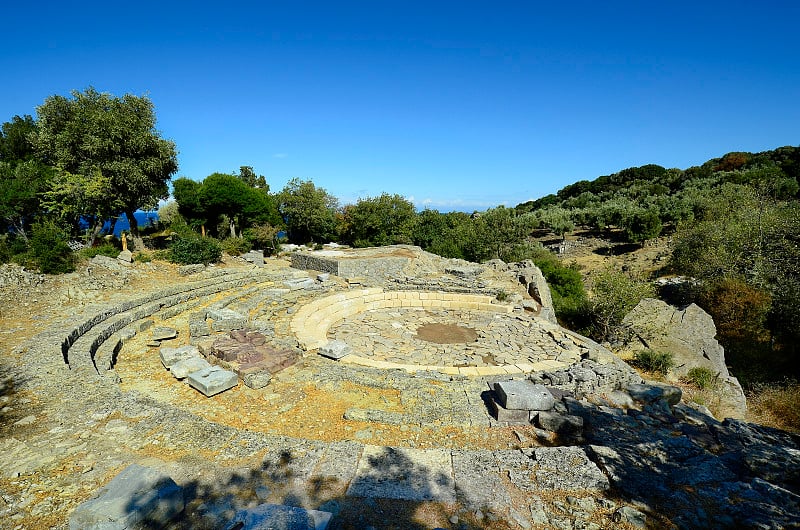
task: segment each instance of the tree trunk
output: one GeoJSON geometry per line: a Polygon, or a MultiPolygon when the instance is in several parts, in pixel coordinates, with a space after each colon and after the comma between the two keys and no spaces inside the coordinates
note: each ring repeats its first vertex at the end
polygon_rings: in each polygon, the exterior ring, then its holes
{"type": "Polygon", "coordinates": [[[231,238],[236,238],[236,234],[235,225],[233,218],[230,218],[230,230],[231,238]]]}
{"type": "Polygon", "coordinates": [[[130,225],[130,233],[135,236],[139,236],[138,223],[134,214],[134,210],[126,210],[125,213],[130,225]]]}

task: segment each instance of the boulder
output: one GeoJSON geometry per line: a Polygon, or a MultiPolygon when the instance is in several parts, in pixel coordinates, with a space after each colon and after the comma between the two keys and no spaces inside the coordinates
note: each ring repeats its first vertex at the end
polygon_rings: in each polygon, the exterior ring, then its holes
{"type": "Polygon", "coordinates": [[[129,264],[133,262],[133,255],[131,251],[126,249],[126,250],[121,251],[117,258],[118,261],[123,262],[121,263],[129,264]]]}
{"type": "Polygon", "coordinates": [[[725,363],[724,348],[715,340],[716,328],[712,317],[696,304],[692,304],[682,309],[675,308],[660,300],[652,299],[644,299],[624,318],[623,325],[629,331],[632,338],[622,349],[630,354],[646,349],[672,353],[675,366],[669,373],[669,377],[678,378],[686,376],[691,369],[697,367],[707,368],[717,375],[719,382],[717,392],[721,400],[718,413],[726,417],[743,418],[746,412],[746,399],[737,378],[731,376],[725,363]]]}
{"type": "Polygon", "coordinates": [[[705,367],[725,378],[730,376],[725,364],[724,349],[715,339],[716,329],[712,317],[696,304],[691,304],[682,310],[656,299],[643,299],[623,320],[623,326],[630,331],[633,338],[626,349],[633,351],[645,349],[672,353],[675,365],[671,372],[676,377],[685,376],[692,367],[705,367]]]}
{"type": "Polygon", "coordinates": [[[227,308],[210,310],[209,309],[208,316],[213,321],[212,328],[215,331],[229,331],[244,328],[247,324],[247,316],[227,308]]]}
{"type": "Polygon", "coordinates": [[[245,260],[259,267],[264,267],[264,254],[262,250],[252,250],[242,255],[245,260]]]}
{"type": "Polygon", "coordinates": [[[517,264],[518,270],[518,278],[520,282],[525,288],[529,296],[535,300],[540,306],[540,317],[554,324],[557,324],[552,298],[549,287],[540,269],[530,260],[526,260],[517,264]]]}

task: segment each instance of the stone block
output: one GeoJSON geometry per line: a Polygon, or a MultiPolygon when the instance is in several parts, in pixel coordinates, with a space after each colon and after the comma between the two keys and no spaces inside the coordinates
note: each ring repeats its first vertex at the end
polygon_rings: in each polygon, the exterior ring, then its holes
{"type": "Polygon", "coordinates": [[[170,477],[154,469],[135,464],[127,467],[99,491],[99,495],[79,505],[71,515],[69,521],[69,530],[82,530],[93,529],[112,530],[134,528],[166,528],[185,510],[184,491],[170,477]]]}
{"type": "Polygon", "coordinates": [[[345,342],[337,340],[330,341],[319,349],[319,354],[332,359],[337,360],[341,359],[343,357],[352,353],[352,348],[345,342]]]}
{"type": "Polygon", "coordinates": [[[209,368],[212,366],[203,358],[198,355],[193,357],[187,358],[174,363],[170,368],[171,374],[177,379],[183,379],[192,373],[209,368]]]}
{"type": "Polygon", "coordinates": [[[579,438],[582,436],[584,423],[582,418],[578,416],[568,415],[564,415],[552,412],[543,411],[538,413],[537,420],[538,427],[555,433],[561,437],[566,437],[570,439],[579,438]]]}
{"type": "Polygon", "coordinates": [[[225,308],[226,309],[211,310],[208,315],[211,320],[212,318],[212,329],[215,331],[230,331],[246,327],[247,323],[247,317],[233,310],[225,308]]]}
{"type": "Polygon", "coordinates": [[[555,403],[555,399],[545,386],[525,380],[514,380],[510,381],[504,381],[495,383],[494,390],[497,395],[499,403],[507,409],[525,410],[546,411],[552,409],[555,403]]]}
{"type": "Polygon", "coordinates": [[[200,351],[196,346],[190,345],[186,345],[177,348],[169,347],[161,347],[159,353],[161,361],[165,368],[169,369],[176,363],[180,361],[194,357],[200,357],[200,351]]]}
{"type": "Polygon", "coordinates": [[[530,410],[507,409],[497,402],[496,397],[493,393],[490,393],[489,404],[490,411],[492,415],[497,421],[514,424],[530,424],[530,410]]]}
{"type": "Polygon", "coordinates": [[[242,255],[245,260],[258,266],[259,267],[264,267],[264,255],[263,251],[259,250],[252,250],[242,255]]]}
{"type": "Polygon", "coordinates": [[[326,530],[333,514],[317,510],[307,510],[303,508],[282,505],[268,504],[262,504],[251,508],[242,510],[236,513],[225,530],[271,530],[275,529],[288,530],[326,530]]]}
{"type": "Polygon", "coordinates": [[[233,372],[212,365],[211,367],[189,374],[187,378],[188,384],[208,397],[209,397],[234,387],[238,384],[238,376],[233,372]]]}

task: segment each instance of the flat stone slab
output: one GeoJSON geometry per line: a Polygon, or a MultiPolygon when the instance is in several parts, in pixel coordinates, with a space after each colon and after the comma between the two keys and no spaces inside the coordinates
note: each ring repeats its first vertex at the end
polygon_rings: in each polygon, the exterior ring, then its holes
{"type": "Polygon", "coordinates": [[[336,360],[338,360],[352,353],[352,349],[346,342],[337,340],[330,341],[319,349],[319,354],[326,357],[336,360]]]}
{"type": "Polygon", "coordinates": [[[184,491],[170,477],[154,469],[135,464],[127,467],[99,491],[99,495],[79,505],[70,516],[69,525],[70,530],[120,530],[132,528],[165,528],[185,510],[184,491]]]}
{"type": "Polygon", "coordinates": [[[238,377],[236,373],[224,369],[216,366],[210,366],[210,367],[187,375],[187,381],[192,387],[201,392],[206,396],[209,397],[234,387],[238,384],[238,377]]]}
{"type": "Polygon", "coordinates": [[[382,447],[366,445],[363,450],[356,473],[351,482],[346,494],[352,497],[370,497],[419,501],[455,502],[456,497],[454,480],[452,474],[451,452],[443,449],[422,450],[418,449],[382,447]]]}
{"type": "Polygon", "coordinates": [[[290,279],[283,282],[289,289],[294,290],[313,288],[315,285],[315,281],[310,278],[301,278],[299,279],[290,279]]]}
{"type": "Polygon", "coordinates": [[[198,371],[210,368],[211,366],[206,360],[198,355],[196,356],[181,360],[171,366],[170,369],[171,374],[177,379],[183,379],[187,377],[191,374],[198,371]]]}
{"type": "Polygon", "coordinates": [[[173,328],[168,327],[164,326],[153,327],[152,332],[152,338],[154,341],[158,341],[174,339],[178,336],[178,332],[173,328]]]}
{"type": "Polygon", "coordinates": [[[333,514],[317,510],[307,510],[302,508],[275,504],[262,504],[255,507],[238,511],[226,529],[227,530],[326,530],[333,514]]]}
{"type": "Polygon", "coordinates": [[[534,383],[527,380],[513,380],[511,381],[503,381],[495,383],[494,390],[497,395],[499,403],[506,409],[519,410],[525,410],[546,411],[552,409],[555,404],[555,399],[548,389],[543,385],[534,383]]]}
{"type": "Polygon", "coordinates": [[[195,346],[191,345],[186,345],[177,348],[167,347],[160,348],[159,353],[161,361],[165,368],[169,369],[176,363],[180,361],[194,357],[199,357],[200,355],[199,349],[195,346]]]}

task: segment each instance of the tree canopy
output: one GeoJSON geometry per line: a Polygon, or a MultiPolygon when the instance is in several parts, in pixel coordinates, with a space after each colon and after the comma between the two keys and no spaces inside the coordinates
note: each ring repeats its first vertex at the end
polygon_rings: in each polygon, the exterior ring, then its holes
{"type": "MultiPolygon", "coordinates": [[[[120,98],[90,88],[83,92],[73,91],[70,98],[54,94],[37,108],[38,119],[34,143],[38,157],[46,164],[57,168],[61,176],[60,184],[71,184],[74,188],[90,180],[102,178],[106,200],[87,213],[103,220],[125,213],[134,231],[138,228],[134,214],[137,209],[155,207],[157,201],[168,197],[168,182],[177,169],[177,152],[174,142],[161,138],[155,127],[154,107],[149,98],[127,94],[120,98]]],[[[64,205],[60,200],[64,195],[54,194],[50,206],[56,210],[61,208],[68,211],[76,205],[75,200],[64,205]]]]}
{"type": "Polygon", "coordinates": [[[280,212],[286,224],[290,240],[299,243],[329,240],[336,238],[336,214],[338,207],[338,200],[322,188],[318,188],[310,180],[302,181],[296,178],[288,183],[279,194],[277,198],[280,212]]]}

